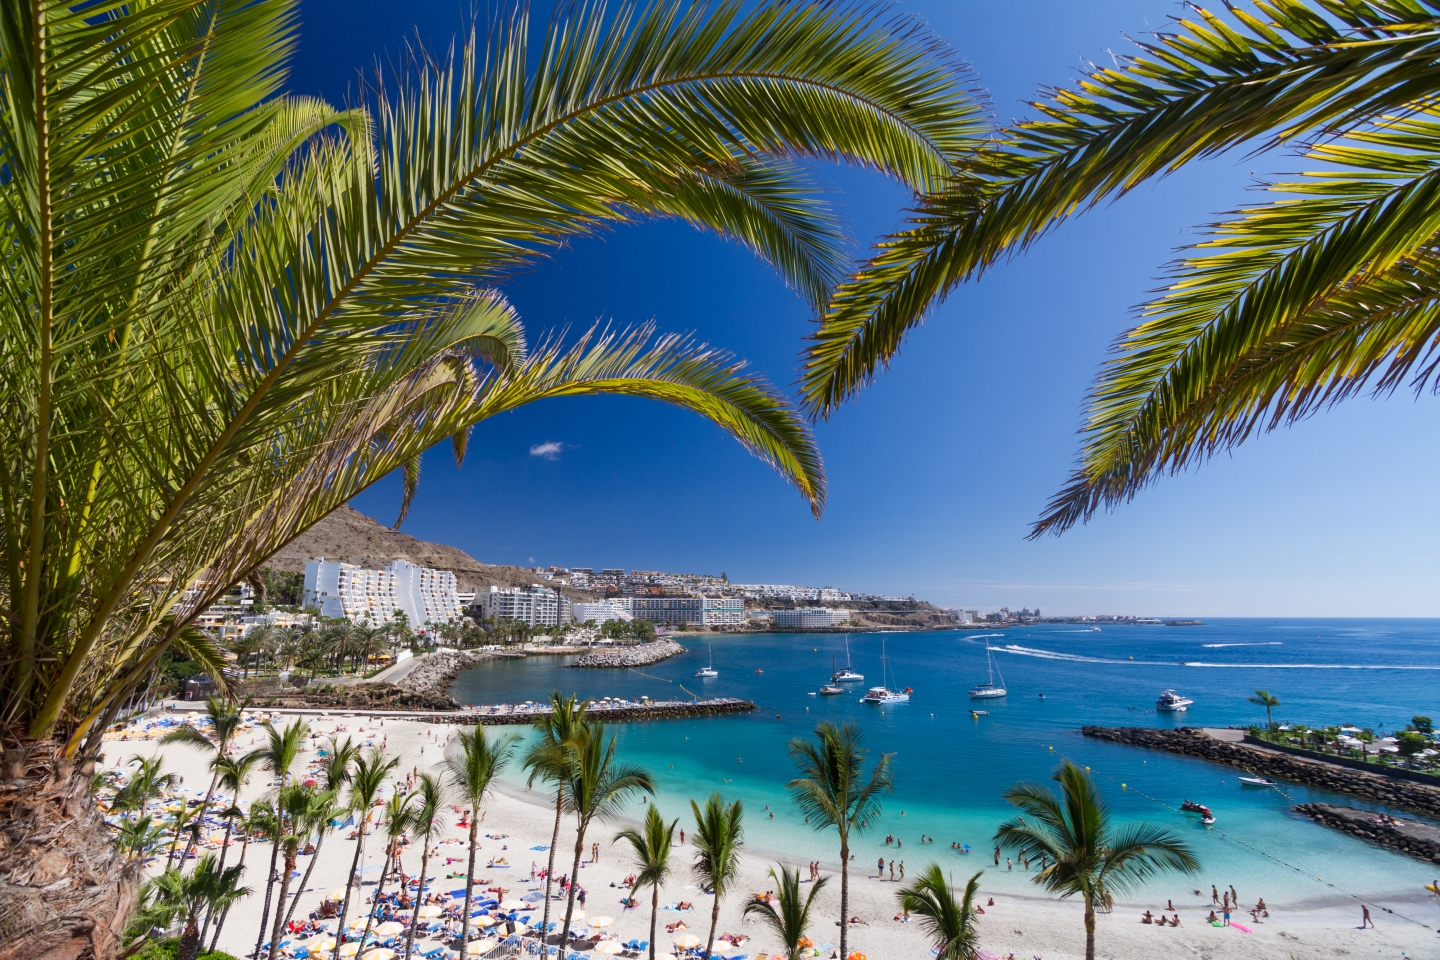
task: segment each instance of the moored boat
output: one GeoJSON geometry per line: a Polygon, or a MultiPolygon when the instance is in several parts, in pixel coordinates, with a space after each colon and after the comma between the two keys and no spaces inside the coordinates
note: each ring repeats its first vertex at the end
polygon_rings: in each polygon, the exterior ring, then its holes
{"type": "Polygon", "coordinates": [[[1263,777],[1253,776],[1241,776],[1237,778],[1244,785],[1267,787],[1272,787],[1276,786],[1275,781],[1263,777]]]}
{"type": "Polygon", "coordinates": [[[1172,689],[1165,689],[1160,695],[1156,703],[1156,710],[1162,712],[1185,712],[1194,700],[1179,695],[1172,689]]]}
{"type": "Polygon", "coordinates": [[[1000,676],[1000,681],[998,685],[994,682],[996,674],[1000,672],[994,661],[992,648],[990,648],[987,641],[986,649],[989,678],[988,682],[979,684],[968,691],[969,697],[973,699],[985,699],[1006,697],[1007,693],[1004,683],[1003,675],[1000,676]]]}

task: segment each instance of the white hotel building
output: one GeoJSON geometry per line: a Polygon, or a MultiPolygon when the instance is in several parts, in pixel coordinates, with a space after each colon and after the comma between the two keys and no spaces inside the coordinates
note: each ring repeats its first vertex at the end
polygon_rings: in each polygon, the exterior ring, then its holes
{"type": "Polygon", "coordinates": [[[836,626],[850,622],[850,611],[846,609],[835,609],[820,607],[804,607],[792,609],[771,611],[773,625],[777,627],[800,628],[814,628],[836,626]]]}
{"type": "Polygon", "coordinates": [[[463,609],[458,593],[458,584],[453,573],[419,566],[404,560],[395,560],[383,570],[370,570],[351,564],[319,558],[306,563],[303,605],[319,608],[321,616],[377,625],[392,620],[396,610],[403,612],[411,625],[418,629],[461,619],[463,609]]]}
{"type": "Polygon", "coordinates": [[[481,603],[485,617],[500,620],[510,620],[523,622],[531,626],[555,626],[562,622],[570,622],[572,610],[571,600],[559,594],[552,588],[535,584],[527,588],[501,588],[493,585],[482,596],[481,603]]]}

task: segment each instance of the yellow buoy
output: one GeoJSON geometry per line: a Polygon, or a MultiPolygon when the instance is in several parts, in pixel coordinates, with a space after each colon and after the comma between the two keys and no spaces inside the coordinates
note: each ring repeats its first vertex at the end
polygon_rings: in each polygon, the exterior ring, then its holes
{"type": "Polygon", "coordinates": [[[1123,783],[1121,784],[1122,790],[1127,789],[1127,784],[1123,783]]]}

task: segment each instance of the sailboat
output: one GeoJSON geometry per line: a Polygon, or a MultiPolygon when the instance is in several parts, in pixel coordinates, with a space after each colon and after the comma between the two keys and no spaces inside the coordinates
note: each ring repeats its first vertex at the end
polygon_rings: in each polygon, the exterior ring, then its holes
{"type": "Polygon", "coordinates": [[[1000,685],[995,684],[995,676],[1000,672],[994,661],[992,648],[986,643],[987,662],[989,671],[989,681],[970,689],[969,698],[981,699],[1006,697],[1007,693],[1002,674],[1000,678],[1000,685]]]}
{"type": "Polygon", "coordinates": [[[715,678],[719,676],[713,665],[713,644],[707,639],[707,647],[709,650],[709,664],[696,671],[695,676],[698,678],[715,678]]]}
{"type": "Polygon", "coordinates": [[[847,634],[845,637],[845,642],[847,654],[847,667],[842,670],[833,672],[831,680],[832,684],[857,682],[863,682],[864,678],[863,674],[854,671],[851,664],[850,653],[847,634]]]}
{"type": "MultiPolygon", "coordinates": [[[[907,688],[902,692],[891,691],[886,685],[870,688],[860,702],[864,703],[887,704],[909,702],[911,689],[907,688]]],[[[888,661],[885,654],[885,642],[882,635],[882,681],[888,682],[888,661]]]]}

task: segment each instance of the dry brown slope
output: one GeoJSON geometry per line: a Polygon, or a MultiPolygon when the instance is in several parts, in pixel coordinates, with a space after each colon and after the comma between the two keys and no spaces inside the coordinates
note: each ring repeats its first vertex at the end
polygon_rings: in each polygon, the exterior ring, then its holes
{"type": "MultiPolygon", "coordinates": [[[[491,586],[524,586],[541,580],[533,573],[515,566],[484,564],[457,547],[421,540],[388,527],[344,504],[271,557],[264,566],[287,571],[302,571],[307,560],[323,557],[377,569],[399,558],[424,566],[454,571],[462,590],[482,591],[491,586]]],[[[588,596],[585,592],[564,588],[567,595],[588,596]]]]}

